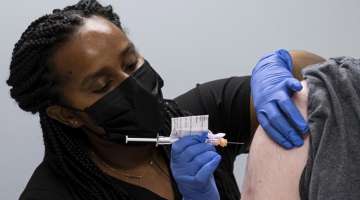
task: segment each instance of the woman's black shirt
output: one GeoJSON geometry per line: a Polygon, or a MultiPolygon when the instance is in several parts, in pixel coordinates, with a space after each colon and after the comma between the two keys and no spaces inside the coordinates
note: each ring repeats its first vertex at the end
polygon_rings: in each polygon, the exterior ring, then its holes
{"type": "MultiPolygon", "coordinates": [[[[222,157],[222,160],[214,175],[221,199],[236,200],[240,200],[240,193],[233,172],[236,156],[246,152],[246,147],[250,141],[250,81],[250,77],[233,77],[209,82],[202,84],[197,84],[195,88],[185,93],[174,99],[180,108],[188,111],[195,115],[200,115],[209,114],[209,128],[213,133],[222,132],[227,133],[226,137],[229,141],[240,142],[245,142],[245,145],[230,145],[225,148],[217,148],[222,157]]],[[[75,199],[67,189],[65,181],[58,177],[52,171],[48,162],[52,159],[46,157],[34,172],[20,198],[22,200],[60,200],[75,199]]],[[[113,183],[126,190],[133,199],[143,199],[147,200],[156,199],[164,199],[156,194],[144,188],[137,186],[112,178],[113,183]]],[[[162,147],[165,158],[170,162],[169,155],[169,147],[162,147]]],[[[181,196],[177,189],[174,180],[173,183],[176,199],[181,199],[181,196]]]]}

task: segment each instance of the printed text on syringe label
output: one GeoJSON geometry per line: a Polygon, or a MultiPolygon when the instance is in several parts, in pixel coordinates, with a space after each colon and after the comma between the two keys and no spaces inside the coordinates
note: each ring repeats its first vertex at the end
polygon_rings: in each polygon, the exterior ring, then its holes
{"type": "Polygon", "coordinates": [[[209,116],[207,115],[199,115],[197,116],[190,116],[184,117],[172,118],[171,122],[171,126],[172,128],[170,137],[175,138],[180,138],[189,135],[199,135],[205,132],[208,132],[208,120],[209,116]]]}

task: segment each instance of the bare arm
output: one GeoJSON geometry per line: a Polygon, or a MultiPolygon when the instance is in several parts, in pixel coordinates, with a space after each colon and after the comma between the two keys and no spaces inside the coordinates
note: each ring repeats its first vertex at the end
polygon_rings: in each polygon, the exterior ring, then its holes
{"type": "MultiPolygon", "coordinates": [[[[246,200],[260,200],[264,199],[269,200],[289,200],[300,199],[299,192],[298,190],[300,177],[307,160],[309,140],[305,138],[303,146],[292,150],[286,150],[275,143],[266,135],[263,129],[259,127],[254,136],[250,149],[242,192],[242,198],[246,200]]],[[[302,91],[295,94],[293,97],[295,103],[304,117],[307,118],[307,97],[308,91],[305,80],[302,83],[304,87],[302,91]]]]}

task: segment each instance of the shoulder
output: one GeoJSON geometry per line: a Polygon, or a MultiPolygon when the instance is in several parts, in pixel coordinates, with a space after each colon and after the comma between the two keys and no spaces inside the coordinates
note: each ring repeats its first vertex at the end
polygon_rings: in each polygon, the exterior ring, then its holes
{"type": "Polygon", "coordinates": [[[222,79],[215,80],[199,84],[196,84],[196,87],[180,95],[174,99],[180,107],[191,112],[195,114],[202,114],[208,112],[210,108],[217,107],[225,103],[223,102],[229,101],[238,95],[245,97],[250,97],[250,76],[244,76],[242,77],[233,77],[222,79]]]}
{"type": "Polygon", "coordinates": [[[52,170],[47,162],[43,161],[35,170],[26,186],[19,199],[22,200],[38,200],[55,199],[53,200],[62,199],[71,199],[69,191],[66,188],[66,186],[62,180],[62,178],[56,175],[52,170]]]}

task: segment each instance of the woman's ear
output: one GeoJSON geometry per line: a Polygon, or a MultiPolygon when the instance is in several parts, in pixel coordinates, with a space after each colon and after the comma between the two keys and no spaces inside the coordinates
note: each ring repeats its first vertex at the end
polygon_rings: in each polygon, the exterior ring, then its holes
{"type": "Polygon", "coordinates": [[[53,119],[56,120],[61,123],[74,128],[78,128],[82,126],[84,124],[82,120],[76,115],[75,116],[74,112],[68,109],[61,106],[55,105],[50,105],[46,110],[48,116],[53,119]]]}

